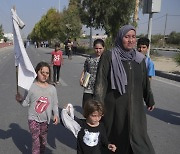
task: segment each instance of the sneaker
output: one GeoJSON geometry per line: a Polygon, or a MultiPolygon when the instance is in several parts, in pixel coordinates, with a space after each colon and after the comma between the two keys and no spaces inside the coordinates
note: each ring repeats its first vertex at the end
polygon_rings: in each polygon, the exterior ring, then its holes
{"type": "Polygon", "coordinates": [[[56,84],[59,84],[61,82],[57,81],[56,84]]]}

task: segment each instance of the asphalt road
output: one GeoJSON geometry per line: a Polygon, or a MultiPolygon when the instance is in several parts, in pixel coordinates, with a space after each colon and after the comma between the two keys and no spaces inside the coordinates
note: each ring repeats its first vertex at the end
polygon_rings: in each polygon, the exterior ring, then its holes
{"type": "MultiPolygon", "coordinates": [[[[0,106],[0,154],[31,154],[31,135],[30,135],[27,123],[27,108],[24,108],[15,101],[16,88],[16,84],[13,49],[0,49],[0,106]]],[[[154,147],[157,154],[179,154],[180,132],[179,134],[180,126],[180,106],[179,102],[180,98],[180,83],[158,77],[154,77],[152,81],[152,89],[154,94],[156,105],[156,109],[152,112],[147,112],[148,132],[154,147]]],[[[81,104],[83,89],[79,85],[79,78],[82,70],[85,57],[77,56],[73,56],[73,60],[68,60],[66,55],[64,58],[64,64],[61,70],[61,84],[57,85],[57,89],[59,102],[59,110],[61,110],[66,103],[72,103],[75,108],[75,114],[78,118],[82,118],[82,114],[81,104]]],[[[59,123],[56,127],[51,123],[49,127],[48,138],[48,143],[46,151],[46,154],[57,154],[61,153],[66,154],[76,154],[76,140],[74,136],[59,123]]],[[[32,46],[26,49],[34,66],[39,62],[43,60],[49,62],[50,62],[51,57],[50,53],[52,49],[46,48],[40,48],[36,49],[32,46]]],[[[22,89],[19,90],[23,93],[22,89]]]]}
{"type": "Polygon", "coordinates": [[[157,49],[157,54],[158,52],[159,56],[163,56],[167,58],[173,58],[180,52],[172,51],[158,50],[157,49]]]}

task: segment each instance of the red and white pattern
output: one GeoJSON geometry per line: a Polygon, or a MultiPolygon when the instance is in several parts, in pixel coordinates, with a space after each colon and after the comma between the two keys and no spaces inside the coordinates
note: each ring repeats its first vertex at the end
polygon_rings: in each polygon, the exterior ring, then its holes
{"type": "Polygon", "coordinates": [[[49,105],[49,102],[47,97],[45,97],[41,96],[37,101],[37,103],[35,107],[35,111],[38,113],[41,113],[45,111],[49,105]]]}

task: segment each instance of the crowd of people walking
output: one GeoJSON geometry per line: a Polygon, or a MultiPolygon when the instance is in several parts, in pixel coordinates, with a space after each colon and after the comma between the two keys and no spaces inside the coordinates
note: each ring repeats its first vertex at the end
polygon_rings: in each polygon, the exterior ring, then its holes
{"type": "MultiPolygon", "coordinates": [[[[108,154],[112,153],[121,154],[155,154],[155,152],[147,132],[147,127],[146,114],[144,110],[144,104],[146,104],[148,111],[153,111],[155,104],[149,78],[155,75],[153,72],[154,69],[152,61],[150,65],[148,65],[146,51],[142,54],[144,46],[147,50],[149,45],[149,41],[144,38],[138,40],[137,49],[135,49],[136,45],[136,29],[131,25],[125,25],[119,29],[112,48],[106,51],[105,42],[101,39],[96,39],[93,44],[94,54],[89,57],[85,60],[83,69],[80,75],[80,84],[84,89],[82,100],[82,107],[84,119],[74,120],[69,107],[65,107],[67,113],[65,118],[62,120],[68,125],[62,124],[71,131],[75,131],[71,128],[78,128],[77,132],[77,154],[108,154]]],[[[58,107],[58,100],[56,86],[60,81],[60,71],[61,67],[64,63],[63,57],[63,53],[60,49],[60,44],[56,42],[54,50],[51,53],[51,63],[53,67],[53,72],[52,79],[55,84],[51,85],[51,72],[50,65],[45,62],[40,62],[36,67],[37,78],[24,98],[19,92],[16,96],[16,100],[23,106],[28,106],[28,121],[30,132],[32,136],[32,154],[44,154],[47,141],[47,137],[48,127],[50,123],[51,116],[53,116],[54,124],[56,125],[60,122],[58,107]]],[[[65,53],[71,61],[73,52],[76,54],[78,45],[79,45],[75,37],[74,42],[69,38],[64,42],[65,48],[65,53]]]]}

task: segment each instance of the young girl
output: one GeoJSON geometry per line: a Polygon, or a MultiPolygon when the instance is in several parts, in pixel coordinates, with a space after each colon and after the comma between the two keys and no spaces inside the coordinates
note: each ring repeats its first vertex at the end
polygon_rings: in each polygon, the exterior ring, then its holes
{"type": "Polygon", "coordinates": [[[53,118],[55,126],[56,124],[57,126],[59,119],[58,102],[57,93],[55,88],[53,85],[49,84],[51,75],[50,68],[49,64],[45,62],[40,62],[36,67],[35,72],[36,70],[37,76],[36,81],[33,83],[25,99],[23,98],[21,94],[18,93],[16,96],[16,100],[22,104],[22,106],[27,106],[29,107],[28,114],[28,121],[29,127],[32,137],[32,154],[43,154],[45,151],[45,147],[47,142],[47,138],[48,126],[50,122],[51,116],[53,111],[54,118],[53,118]]]}
{"type": "Polygon", "coordinates": [[[77,154],[101,154],[103,153],[102,150],[107,148],[113,152],[117,151],[116,150],[116,146],[113,144],[109,144],[108,141],[104,125],[100,121],[104,113],[104,108],[102,104],[102,103],[92,99],[90,99],[85,103],[84,110],[84,117],[87,119],[78,119],[77,121],[78,123],[76,123],[74,121],[74,114],[70,111],[72,111],[72,107],[70,110],[71,105],[69,105],[69,103],[65,110],[64,108],[61,114],[62,121],[65,127],[71,130],[77,138],[77,154]],[[67,108],[67,112],[69,112],[69,117],[67,117],[64,111],[66,110],[67,108]],[[77,137],[74,132],[78,132],[78,133],[77,137]],[[79,127],[78,128],[78,124],[81,126],[79,127]],[[70,118],[71,116],[72,118],[72,119],[70,118]],[[76,130],[76,131],[74,130],[75,128],[76,130]]]}
{"type": "Polygon", "coordinates": [[[84,107],[85,102],[89,99],[92,99],[93,97],[94,91],[94,87],[96,76],[97,68],[100,58],[100,57],[104,51],[105,47],[104,41],[101,39],[96,39],[94,42],[93,46],[94,46],[95,55],[90,57],[86,59],[84,64],[84,68],[81,74],[80,81],[80,85],[83,86],[85,73],[88,72],[90,75],[89,81],[87,87],[84,87],[83,99],[82,103],[82,107],[84,107]]]}
{"type": "Polygon", "coordinates": [[[52,51],[51,55],[52,54],[51,62],[53,66],[53,82],[57,84],[59,83],[60,72],[61,64],[63,65],[64,61],[63,60],[63,54],[61,50],[60,49],[60,45],[61,44],[57,43],[55,45],[55,49],[56,50],[52,51]]]}

